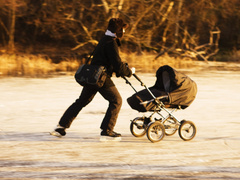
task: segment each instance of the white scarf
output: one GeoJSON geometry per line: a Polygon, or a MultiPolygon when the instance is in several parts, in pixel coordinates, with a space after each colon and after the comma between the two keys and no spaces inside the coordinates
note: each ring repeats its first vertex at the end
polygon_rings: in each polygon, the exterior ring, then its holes
{"type": "Polygon", "coordinates": [[[111,32],[112,31],[108,30],[105,32],[105,35],[113,37],[116,37],[116,34],[111,32]]]}

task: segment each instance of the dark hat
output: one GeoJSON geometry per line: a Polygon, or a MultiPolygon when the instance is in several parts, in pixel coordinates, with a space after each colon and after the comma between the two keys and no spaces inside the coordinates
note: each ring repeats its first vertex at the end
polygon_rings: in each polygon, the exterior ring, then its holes
{"type": "Polygon", "coordinates": [[[113,33],[116,33],[117,37],[120,38],[123,36],[123,28],[127,28],[128,26],[122,19],[118,18],[113,18],[109,20],[108,29],[110,31],[113,33]]]}

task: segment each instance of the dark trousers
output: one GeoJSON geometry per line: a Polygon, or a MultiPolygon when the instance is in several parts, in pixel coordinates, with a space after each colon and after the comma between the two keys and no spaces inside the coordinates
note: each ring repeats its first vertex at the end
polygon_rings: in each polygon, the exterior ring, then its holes
{"type": "Polygon", "coordinates": [[[108,102],[109,100],[109,105],[104,118],[100,127],[103,130],[108,130],[112,131],[113,130],[117,120],[118,115],[122,105],[122,99],[116,87],[114,86],[108,86],[104,85],[102,88],[98,89],[94,89],[90,87],[84,87],[79,97],[65,112],[61,118],[58,124],[66,128],[69,128],[71,124],[83,107],[90,103],[98,91],[108,102]]]}

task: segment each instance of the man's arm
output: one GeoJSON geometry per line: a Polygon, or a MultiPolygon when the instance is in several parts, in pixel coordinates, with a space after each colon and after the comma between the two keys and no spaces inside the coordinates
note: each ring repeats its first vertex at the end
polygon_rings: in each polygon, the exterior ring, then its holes
{"type": "Polygon", "coordinates": [[[110,61],[111,65],[113,66],[113,70],[116,74],[118,76],[126,76],[130,77],[132,75],[132,71],[131,70],[126,63],[123,63],[119,55],[118,47],[116,42],[115,41],[111,41],[113,42],[107,44],[106,47],[106,53],[107,57],[110,61]]]}

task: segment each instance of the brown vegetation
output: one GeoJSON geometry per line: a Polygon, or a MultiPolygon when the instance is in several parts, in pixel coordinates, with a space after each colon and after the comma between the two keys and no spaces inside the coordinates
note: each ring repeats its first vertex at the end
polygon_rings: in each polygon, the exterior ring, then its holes
{"type": "MultiPolygon", "coordinates": [[[[53,63],[51,59],[44,57],[40,56],[26,55],[9,55],[5,54],[0,56],[0,76],[16,76],[39,77],[44,77],[42,76],[48,77],[49,75],[64,74],[68,73],[73,74],[81,63],[76,59],[67,59],[63,60],[59,63],[53,63]]],[[[128,62],[129,65],[136,68],[138,72],[154,72],[162,65],[168,64],[176,68],[185,68],[194,67],[195,65],[191,59],[185,59],[185,60],[178,58],[172,58],[167,55],[160,57],[159,61],[153,61],[155,55],[151,54],[138,55],[135,53],[130,54],[122,53],[121,54],[123,61],[128,62]]]]}
{"type": "MultiPolygon", "coordinates": [[[[52,60],[44,56],[28,55],[17,55],[15,54],[11,55],[5,54],[0,56],[0,76],[14,76],[37,77],[48,77],[54,75],[67,75],[65,74],[73,75],[78,67],[84,61],[79,61],[79,59],[73,58],[67,58],[63,60],[59,63],[53,63],[52,60]]],[[[136,53],[129,54],[121,52],[120,54],[123,60],[128,63],[132,67],[136,67],[137,73],[141,72],[148,73],[155,73],[157,69],[161,66],[166,64],[178,69],[187,69],[210,70],[225,70],[240,71],[240,64],[233,63],[219,62],[210,62],[207,64],[202,61],[196,61],[189,58],[183,58],[179,57],[175,58],[171,57],[167,54],[162,55],[155,61],[156,54],[148,53],[144,53],[140,55],[136,53]]],[[[240,54],[234,54],[232,57],[236,59],[240,59],[240,54]]]]}

